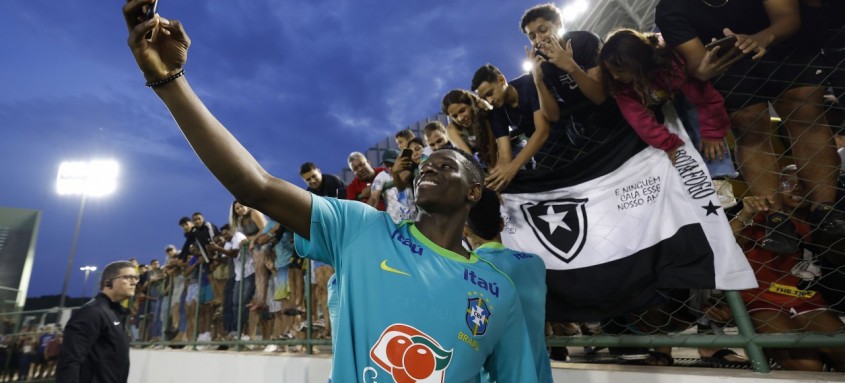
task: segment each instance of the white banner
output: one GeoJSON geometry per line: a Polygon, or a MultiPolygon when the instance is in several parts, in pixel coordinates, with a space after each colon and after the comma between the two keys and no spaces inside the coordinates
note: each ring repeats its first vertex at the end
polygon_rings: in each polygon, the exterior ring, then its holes
{"type": "MultiPolygon", "coordinates": [[[[692,144],[674,110],[670,105],[663,108],[667,127],[684,140],[685,145],[679,148],[674,168],[664,151],[649,147],[635,155],[613,172],[583,183],[542,193],[503,194],[506,225],[503,235],[503,243],[508,247],[541,255],[548,270],[571,270],[600,265],[627,257],[644,249],[651,248],[667,239],[686,240],[678,237],[682,226],[697,229],[684,231],[684,236],[702,232],[712,251],[715,275],[715,288],[736,290],[757,287],[756,279],[742,251],[736,243],[703,158],[692,144]]],[[[683,286],[693,288],[708,286],[683,286]]],[[[671,253],[660,257],[672,257],[671,253]]]]}

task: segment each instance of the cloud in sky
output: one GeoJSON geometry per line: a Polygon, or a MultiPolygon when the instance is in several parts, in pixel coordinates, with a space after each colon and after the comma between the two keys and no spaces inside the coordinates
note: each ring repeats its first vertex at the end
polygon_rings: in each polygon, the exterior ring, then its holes
{"type": "MultiPolygon", "coordinates": [[[[298,172],[301,162],[313,161],[332,174],[346,165],[346,154],[365,149],[406,126],[438,112],[441,96],[450,89],[467,87],[474,69],[489,61],[509,75],[519,75],[526,39],[518,32],[518,20],[529,3],[460,1],[398,2],[331,0],[299,1],[244,0],[220,2],[160,0],[161,15],[181,20],[193,42],[185,71],[190,82],[209,108],[271,173],[301,185],[298,172]]],[[[43,210],[30,296],[60,292],[79,199],[56,196],[53,191],[59,161],[112,155],[122,163],[121,184],[116,195],[89,203],[83,219],[75,268],[85,263],[102,266],[115,259],[135,257],[144,262],[161,257],[166,243],[181,245],[182,236],[176,223],[179,217],[201,210],[213,223],[224,224],[231,196],[201,164],[154,93],[143,86],[144,81],[126,45],[127,31],[120,12],[121,2],[66,4],[62,6],[47,0],[1,1],[4,68],[0,73],[0,122],[2,126],[0,173],[6,178],[0,200],[3,206],[43,210]]],[[[74,271],[69,293],[81,293],[82,273],[74,271]]]]}

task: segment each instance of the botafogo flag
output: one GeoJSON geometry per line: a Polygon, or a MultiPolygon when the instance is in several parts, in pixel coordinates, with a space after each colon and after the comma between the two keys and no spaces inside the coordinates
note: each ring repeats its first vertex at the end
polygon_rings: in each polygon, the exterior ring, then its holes
{"type": "Polygon", "coordinates": [[[736,243],[703,158],[692,144],[673,108],[667,105],[662,111],[666,126],[686,142],[678,151],[674,167],[664,151],[644,145],[628,126],[613,133],[587,156],[563,168],[519,178],[502,195],[504,201],[503,212],[506,222],[503,239],[505,246],[540,255],[544,259],[547,270],[547,317],[553,321],[589,321],[605,319],[642,309],[654,303],[660,289],[714,288],[732,290],[757,287],[756,279],[741,249],[736,243]]]}

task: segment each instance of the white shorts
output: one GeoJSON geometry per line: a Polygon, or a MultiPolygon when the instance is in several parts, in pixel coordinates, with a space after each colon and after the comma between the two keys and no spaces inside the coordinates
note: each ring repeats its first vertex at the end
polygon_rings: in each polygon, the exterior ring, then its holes
{"type": "Polygon", "coordinates": [[[282,302],[278,301],[274,299],[275,287],[275,278],[270,277],[272,278],[268,278],[268,284],[266,296],[266,299],[265,299],[269,312],[274,313],[281,311],[282,307],[282,302]]]}
{"type": "Polygon", "coordinates": [[[187,286],[187,289],[185,303],[189,303],[197,301],[198,296],[199,284],[197,283],[192,283],[187,286]]]}
{"type": "Polygon", "coordinates": [[[185,286],[185,281],[183,276],[177,276],[172,279],[172,295],[173,299],[171,302],[171,306],[176,306],[180,304],[181,298],[183,294],[185,286]]]}

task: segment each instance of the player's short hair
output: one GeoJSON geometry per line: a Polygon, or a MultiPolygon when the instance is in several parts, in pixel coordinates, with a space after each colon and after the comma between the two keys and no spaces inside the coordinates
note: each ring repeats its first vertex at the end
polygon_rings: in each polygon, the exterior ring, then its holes
{"type": "Polygon", "coordinates": [[[466,168],[469,175],[469,179],[470,183],[476,183],[483,184],[484,178],[484,172],[482,167],[479,161],[475,157],[468,153],[460,149],[452,147],[445,147],[438,150],[439,151],[445,150],[449,150],[453,151],[457,153],[465,159],[466,159],[469,165],[466,168]]]}
{"type": "Polygon", "coordinates": [[[482,191],[481,197],[471,209],[467,219],[467,224],[472,233],[481,238],[487,240],[493,240],[501,231],[501,203],[498,196],[495,191],[485,187],[482,191]]]}
{"type": "Polygon", "coordinates": [[[189,222],[191,222],[191,219],[188,217],[184,216],[180,218],[178,222],[180,226],[181,226],[189,222]]]}
{"type": "Polygon", "coordinates": [[[476,91],[481,84],[485,82],[495,83],[499,76],[503,76],[502,72],[498,68],[491,64],[487,63],[478,69],[473,76],[471,83],[471,90],[476,91]]]}

